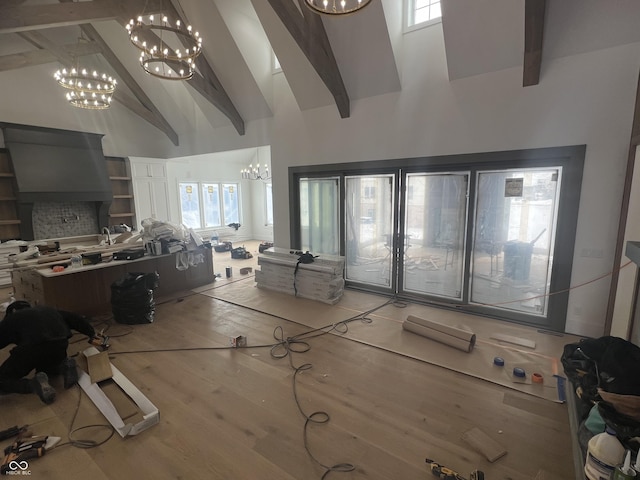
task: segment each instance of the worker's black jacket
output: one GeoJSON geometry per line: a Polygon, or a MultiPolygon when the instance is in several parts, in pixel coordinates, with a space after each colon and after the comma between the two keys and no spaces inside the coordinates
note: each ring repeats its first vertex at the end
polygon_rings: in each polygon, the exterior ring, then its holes
{"type": "Polygon", "coordinates": [[[17,310],[6,316],[0,323],[0,349],[12,344],[21,345],[33,345],[45,342],[66,339],[72,336],[71,329],[86,335],[91,338],[95,335],[94,329],[83,316],[71,312],[61,311],[48,307],[41,306],[17,310]]]}

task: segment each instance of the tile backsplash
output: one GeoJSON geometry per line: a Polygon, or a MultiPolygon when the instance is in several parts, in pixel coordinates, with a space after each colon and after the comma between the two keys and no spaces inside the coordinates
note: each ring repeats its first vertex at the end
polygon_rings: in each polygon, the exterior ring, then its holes
{"type": "Polygon", "coordinates": [[[34,236],[35,239],[45,239],[96,234],[99,233],[98,220],[95,202],[34,202],[32,217],[34,236]]]}

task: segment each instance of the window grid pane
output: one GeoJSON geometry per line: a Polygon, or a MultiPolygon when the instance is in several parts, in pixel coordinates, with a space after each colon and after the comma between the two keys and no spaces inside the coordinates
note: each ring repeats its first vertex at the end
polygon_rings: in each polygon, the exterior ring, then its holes
{"type": "Polygon", "coordinates": [[[179,186],[181,217],[182,223],[187,227],[197,229],[201,228],[200,205],[198,183],[180,183],[179,186]]]}
{"type": "Polygon", "coordinates": [[[233,223],[240,223],[239,212],[239,207],[238,184],[223,184],[223,201],[224,221],[226,225],[233,223]]]}
{"type": "Polygon", "coordinates": [[[202,184],[202,193],[205,227],[217,227],[221,226],[220,203],[219,184],[202,184]]]}
{"type": "Polygon", "coordinates": [[[410,26],[436,19],[441,17],[441,4],[440,0],[412,0],[413,8],[410,9],[409,20],[408,22],[410,26]]]}

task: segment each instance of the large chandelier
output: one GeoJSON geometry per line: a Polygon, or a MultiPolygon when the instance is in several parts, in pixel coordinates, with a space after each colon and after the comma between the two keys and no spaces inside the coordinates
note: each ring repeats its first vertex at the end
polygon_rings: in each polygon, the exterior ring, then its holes
{"type": "Polygon", "coordinates": [[[195,60],[202,50],[202,38],[197,31],[193,32],[191,25],[184,27],[178,18],[172,26],[165,14],[161,13],[157,15],[139,15],[136,20],[131,19],[126,26],[130,40],[134,46],[140,50],[140,64],[147,73],[159,78],[171,80],[187,80],[193,77],[195,66],[195,60]]]}
{"type": "MultiPolygon", "coordinates": [[[[74,65],[68,69],[64,68],[60,69],[54,73],[54,77],[59,85],[67,89],[66,98],[69,103],[75,107],[94,110],[101,110],[109,108],[117,83],[114,78],[104,73],[99,73],[95,70],[91,70],[79,66],[79,56],[76,48],[74,59],[74,65]]],[[[79,38],[78,44],[83,39],[79,38]]]]}
{"type": "Polygon", "coordinates": [[[319,13],[329,15],[344,15],[353,13],[367,6],[373,0],[305,0],[306,5],[313,11],[319,13]]]}
{"type": "Polygon", "coordinates": [[[261,180],[266,181],[272,178],[268,166],[266,162],[262,168],[259,163],[255,167],[250,163],[249,167],[241,170],[242,178],[252,180],[261,180]]]}

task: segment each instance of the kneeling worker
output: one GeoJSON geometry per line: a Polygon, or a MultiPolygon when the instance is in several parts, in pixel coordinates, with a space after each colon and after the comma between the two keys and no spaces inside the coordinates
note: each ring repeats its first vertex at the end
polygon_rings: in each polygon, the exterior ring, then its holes
{"type": "Polygon", "coordinates": [[[77,383],[78,378],[75,360],[67,357],[68,340],[72,335],[71,329],[84,334],[91,339],[95,337],[94,329],[85,317],[71,312],[61,311],[45,306],[32,307],[27,301],[17,301],[8,305],[4,319],[0,323],[0,350],[11,344],[17,345],[10,351],[10,356],[0,367],[0,394],[19,393],[23,394],[36,393],[44,403],[49,404],[55,400],[56,391],[49,383],[48,374],[64,374],[64,388],[69,388],[77,383]],[[25,378],[35,368],[36,374],[31,378],[25,378]]]}

